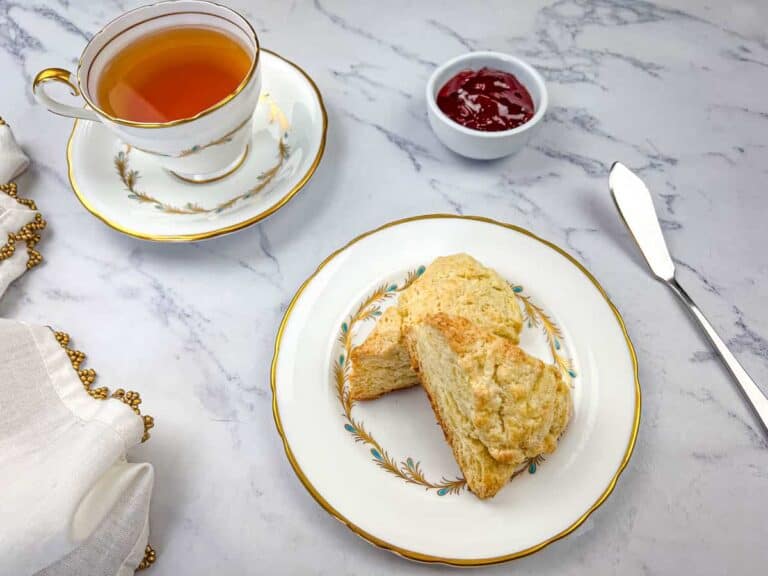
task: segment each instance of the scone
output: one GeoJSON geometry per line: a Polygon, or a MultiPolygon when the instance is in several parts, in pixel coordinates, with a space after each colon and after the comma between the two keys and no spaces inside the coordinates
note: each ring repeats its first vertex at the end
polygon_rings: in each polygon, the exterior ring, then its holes
{"type": "Polygon", "coordinates": [[[442,313],[465,318],[481,328],[517,343],[522,326],[522,316],[517,299],[511,286],[494,270],[484,266],[466,253],[436,258],[420,278],[399,297],[398,306],[404,329],[429,315],[442,313]]]}
{"type": "Polygon", "coordinates": [[[350,351],[353,370],[350,380],[350,395],[353,400],[371,399],[387,392],[416,385],[418,381],[417,374],[413,371],[407,351],[401,340],[401,319],[396,306],[392,306],[385,311],[364,343],[350,351]]]}
{"type": "Polygon", "coordinates": [[[522,326],[522,317],[516,296],[510,285],[493,270],[484,266],[466,253],[437,258],[414,283],[401,294],[397,306],[387,310],[366,340],[351,352],[352,370],[350,378],[350,397],[354,400],[372,399],[393,390],[417,384],[418,380],[411,368],[401,333],[411,324],[419,321],[429,314],[444,313],[466,318],[482,328],[516,343],[522,326]]]}
{"type": "Polygon", "coordinates": [[[527,354],[507,339],[501,338],[479,328],[464,318],[438,314],[427,316],[406,329],[406,343],[415,369],[419,372],[421,382],[428,394],[437,418],[472,491],[481,498],[492,496],[502,487],[513,471],[529,458],[554,451],[570,416],[570,391],[555,368],[527,354]]]}

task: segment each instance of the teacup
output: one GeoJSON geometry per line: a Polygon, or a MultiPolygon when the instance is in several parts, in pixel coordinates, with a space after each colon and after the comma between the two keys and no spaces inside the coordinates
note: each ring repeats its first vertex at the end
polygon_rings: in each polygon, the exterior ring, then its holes
{"type": "Polygon", "coordinates": [[[55,114],[102,123],[128,145],[152,155],[165,168],[183,179],[198,183],[207,182],[224,177],[238,168],[248,152],[251,120],[259,98],[261,83],[259,60],[260,47],[255,31],[245,18],[228,8],[202,0],[175,0],[141,7],[125,13],[108,24],[92,38],[83,51],[75,75],[61,68],[47,68],[34,78],[33,89],[36,99],[55,114]],[[237,40],[251,57],[251,65],[245,77],[233,92],[213,105],[191,116],[165,122],[139,122],[113,116],[104,110],[97,98],[98,79],[115,55],[142,36],[167,28],[184,26],[212,28],[237,40]],[[54,99],[46,93],[47,84],[54,81],[66,84],[75,96],[82,96],[88,106],[83,108],[67,105],[54,99]]]}

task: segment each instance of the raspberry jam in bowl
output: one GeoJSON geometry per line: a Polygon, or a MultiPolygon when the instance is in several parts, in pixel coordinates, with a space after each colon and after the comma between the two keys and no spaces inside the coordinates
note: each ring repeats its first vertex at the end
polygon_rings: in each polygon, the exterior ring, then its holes
{"type": "Polygon", "coordinates": [[[475,159],[492,159],[514,154],[526,144],[539,125],[547,106],[547,91],[541,75],[529,64],[513,56],[494,52],[472,52],[450,60],[435,70],[428,81],[426,95],[428,114],[431,127],[442,143],[458,154],[475,159]]]}
{"type": "Polygon", "coordinates": [[[461,125],[480,131],[500,131],[513,129],[529,121],[534,116],[534,104],[528,91],[513,74],[500,70],[484,67],[478,70],[469,69],[460,71],[441,88],[437,96],[437,104],[439,109],[450,118],[461,125]]]}

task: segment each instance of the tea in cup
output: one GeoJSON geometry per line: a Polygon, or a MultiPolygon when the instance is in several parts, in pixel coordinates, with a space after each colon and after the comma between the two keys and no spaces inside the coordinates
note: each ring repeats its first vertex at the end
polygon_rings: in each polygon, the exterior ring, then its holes
{"type": "Polygon", "coordinates": [[[129,145],[153,156],[162,166],[185,180],[201,183],[224,177],[238,168],[247,155],[253,114],[258,101],[261,84],[258,37],[246,19],[228,8],[201,0],[177,0],[141,7],[126,13],[106,25],[85,47],[75,74],[63,69],[51,68],[41,71],[34,80],[33,89],[36,99],[56,114],[103,123],[129,145]],[[59,81],[69,86],[73,94],[82,96],[89,106],[80,108],[59,102],[46,93],[47,84],[59,81]]]}

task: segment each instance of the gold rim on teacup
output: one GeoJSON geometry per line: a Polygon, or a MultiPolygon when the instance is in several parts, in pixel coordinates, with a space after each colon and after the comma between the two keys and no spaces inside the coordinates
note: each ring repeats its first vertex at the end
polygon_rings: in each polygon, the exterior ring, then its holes
{"type": "MultiPolygon", "coordinates": [[[[122,119],[109,114],[96,104],[87,91],[82,89],[81,73],[83,69],[83,56],[91,45],[105,35],[108,29],[122,19],[129,17],[137,12],[160,5],[169,4],[175,4],[178,0],[164,0],[164,1],[139,7],[123,13],[111,20],[98,31],[89,41],[80,56],[75,74],[65,69],[52,67],[40,71],[33,80],[32,91],[36,94],[38,87],[44,83],[53,81],[63,83],[69,87],[73,96],[81,96],[92,110],[110,121],[127,126],[146,128],[160,128],[173,126],[193,121],[207,115],[225,105],[239,94],[250,81],[258,65],[261,49],[256,31],[244,16],[232,9],[217,3],[206,0],[192,0],[203,5],[208,4],[232,13],[245,24],[247,30],[240,29],[248,36],[249,32],[255,43],[255,54],[251,65],[245,77],[233,92],[215,104],[192,116],[167,122],[141,122],[122,119]]],[[[133,28],[155,19],[182,13],[176,12],[156,16],[152,18],[138,22],[120,32],[108,40],[92,59],[94,61],[105,47],[121,35],[133,28]]],[[[193,12],[201,14],[214,15],[206,12],[193,12]]],[[[51,110],[55,114],[63,115],[58,112],[51,110]]],[[[79,116],[84,119],[93,119],[85,117],[79,116]]]]}
{"type": "Polygon", "coordinates": [[[124,13],[107,24],[85,45],[75,75],[62,68],[49,68],[40,72],[33,81],[33,92],[36,100],[58,115],[99,122],[113,132],[126,144],[152,154],[163,168],[189,182],[206,183],[229,175],[242,163],[251,133],[245,128],[252,117],[257,104],[261,88],[260,44],[255,30],[243,16],[224,6],[205,0],[171,0],[140,7],[124,13]],[[246,49],[251,57],[250,66],[245,76],[234,91],[213,105],[191,116],[166,122],[139,122],[113,116],[98,105],[96,95],[98,80],[108,65],[121,51],[144,35],[162,29],[188,26],[215,28],[232,37],[246,49]],[[54,81],[68,86],[73,95],[82,97],[87,105],[83,108],[63,103],[48,95],[45,86],[54,81]]]}

